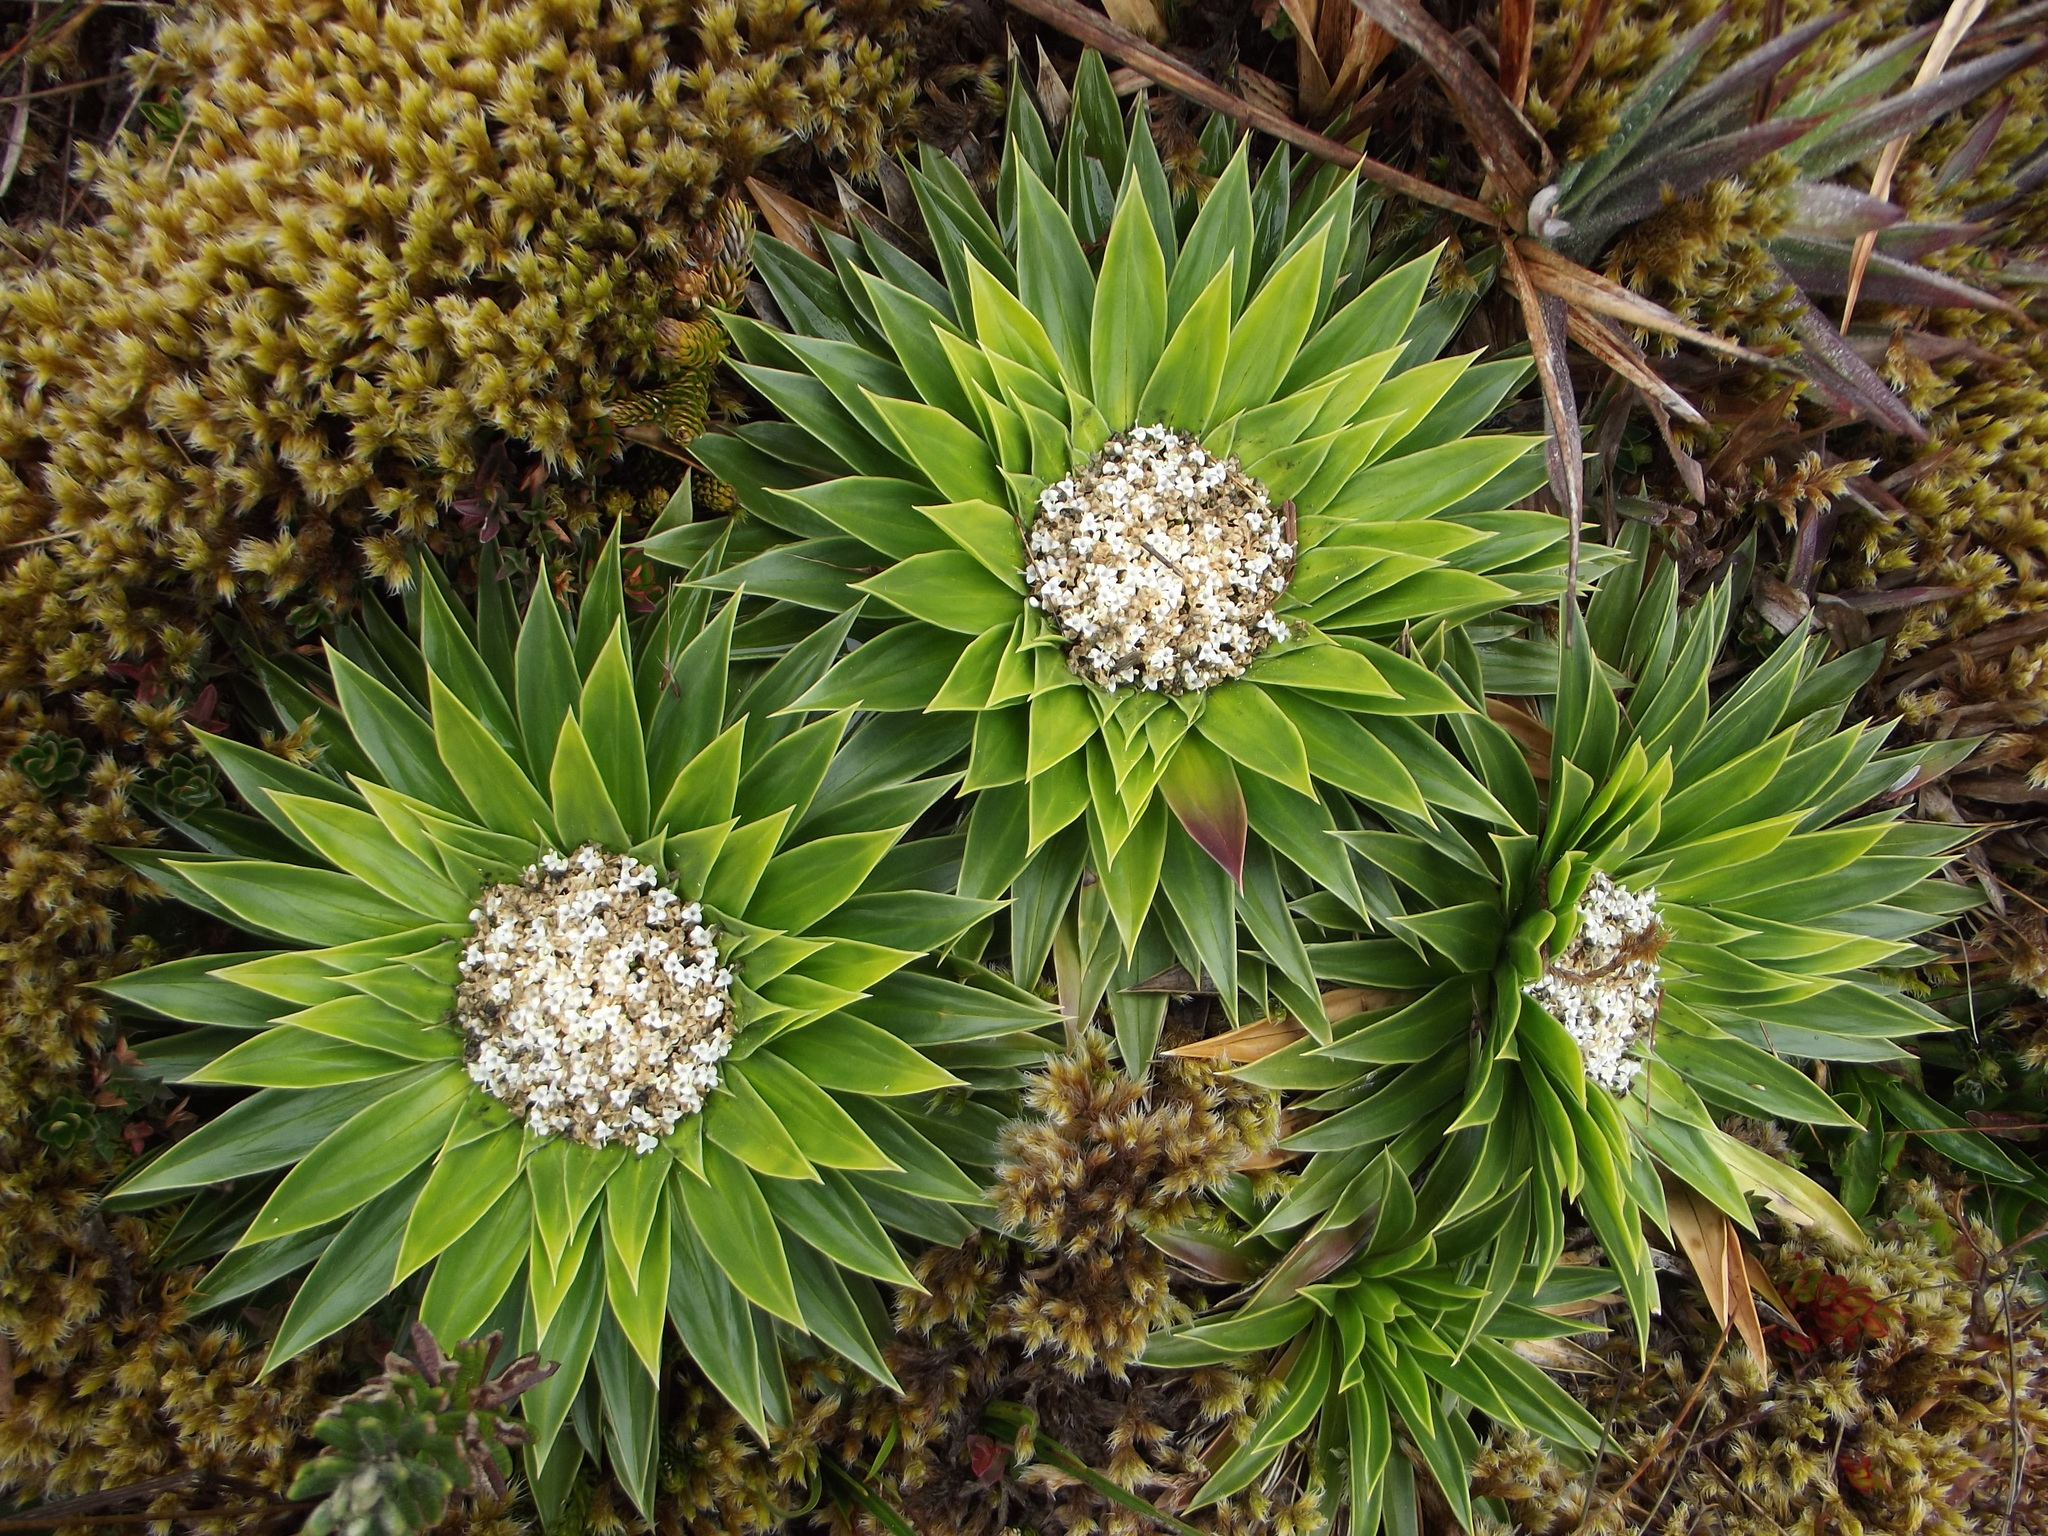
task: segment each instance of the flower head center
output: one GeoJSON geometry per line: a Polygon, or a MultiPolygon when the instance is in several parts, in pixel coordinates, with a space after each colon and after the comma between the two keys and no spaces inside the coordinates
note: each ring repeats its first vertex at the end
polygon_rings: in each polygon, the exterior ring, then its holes
{"type": "Polygon", "coordinates": [[[472,935],[461,959],[454,1018],[464,1033],[467,1073],[480,1087],[521,1116],[536,1135],[564,1135],[592,1147],[620,1140],[645,1154],[685,1116],[701,1109],[733,1040],[732,973],[721,961],[716,930],[704,924],[701,908],[662,885],[656,869],[586,845],[570,855],[548,852],[516,882],[489,886],[478,897],[472,935]]]}
{"type": "Polygon", "coordinates": [[[1588,1079],[1616,1093],[1626,1093],[1643,1064],[1631,1049],[1651,1032],[1662,999],[1657,957],[1666,937],[1656,911],[1654,890],[1632,893],[1602,873],[1595,873],[1577,907],[1578,927],[1571,942],[1549,962],[1543,975],[1523,990],[1545,1008],[1579,1044],[1588,1079]]]}
{"type": "Polygon", "coordinates": [[[1202,689],[1241,675],[1266,645],[1288,633],[1272,612],[1292,573],[1295,552],[1287,510],[1271,507],[1265,487],[1242,472],[1235,458],[1215,459],[1190,438],[1162,426],[1139,426],[1113,436],[1083,468],[1042,491],[1028,537],[1029,560],[1024,571],[1031,599],[1068,639],[1068,665],[1079,676],[1108,690],[1131,688],[1178,693],[1202,689]]]}

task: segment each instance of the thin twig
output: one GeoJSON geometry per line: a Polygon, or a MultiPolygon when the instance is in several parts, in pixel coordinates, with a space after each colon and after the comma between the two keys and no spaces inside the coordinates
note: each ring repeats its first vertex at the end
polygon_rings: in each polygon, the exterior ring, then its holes
{"type": "MultiPolygon", "coordinates": [[[[11,189],[25,147],[30,113],[28,93],[12,98],[16,105],[5,148],[4,156],[0,156],[0,198],[11,189]]],[[[27,69],[24,65],[24,81],[27,69]]]]}
{"type": "Polygon", "coordinates": [[[208,1510],[202,1509],[128,1513],[107,1515],[62,1515],[54,1517],[0,1519],[0,1532],[53,1530],[68,1526],[133,1525],[168,1523],[176,1521],[219,1520],[264,1516],[274,1518],[314,1508],[319,1501],[304,1500],[240,1506],[208,1510]]]}
{"type": "MultiPolygon", "coordinates": [[[[1953,0],[1917,71],[1911,89],[1924,86],[1939,76],[1968,31],[1984,11],[1989,0],[1953,0]]],[[[1876,230],[1859,235],[1853,249],[1841,324],[1841,332],[1846,336],[1877,239],[1876,230]]],[[[1892,180],[1909,142],[1910,134],[1900,134],[1885,145],[1872,180],[1871,195],[1880,200],[1889,198],[1892,180]]]]}
{"type": "Polygon", "coordinates": [[[2008,1274],[2003,1296],[2004,1332],[2008,1371],[2008,1416],[2012,1447],[2012,1465],[2010,1469],[2005,1521],[2007,1531],[2016,1530],[2016,1512],[2023,1486],[2024,1472],[2031,1455],[2032,1441],[2023,1431],[2020,1416],[2020,1391],[2012,1303],[2013,1291],[2017,1289],[2019,1276],[2008,1274]]]}
{"type": "Polygon", "coordinates": [[[1474,200],[1440,188],[1303,127],[1278,111],[1249,101],[1215,84],[1171,55],[1074,0],[1010,0],[1018,8],[1132,68],[1153,81],[1225,115],[1339,165],[1357,169],[1360,176],[1410,198],[1492,225],[1500,223],[1495,211],[1474,200]]]}
{"type": "Polygon", "coordinates": [[[1595,1521],[1624,1496],[1645,1473],[1668,1444],[1671,1438],[1688,1420],[1714,1370],[1730,1336],[1732,1318],[1724,1323],[1714,1348],[1678,1415],[1660,1431],[1657,1439],[1639,1461],[1635,1469],[1624,1483],[1605,1499],[1592,1515],[1581,1520],[1578,1528],[1582,1530],[1595,1521]]]}
{"type": "Polygon", "coordinates": [[[35,90],[31,90],[0,98],[0,104],[21,102],[80,91],[108,83],[121,77],[117,74],[109,74],[82,81],[68,82],[35,90]]]}

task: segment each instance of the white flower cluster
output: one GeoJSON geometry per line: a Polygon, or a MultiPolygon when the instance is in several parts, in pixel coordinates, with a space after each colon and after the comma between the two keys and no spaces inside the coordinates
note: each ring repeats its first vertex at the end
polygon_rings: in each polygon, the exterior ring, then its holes
{"type": "Polygon", "coordinates": [[[466,1037],[467,1070],[472,1080],[519,1115],[537,1135],[560,1134],[594,1147],[621,1140],[645,1154],[686,1115],[700,1111],[733,1040],[732,973],[721,962],[715,930],[704,925],[701,908],[660,884],[656,869],[587,845],[567,856],[549,851],[515,883],[488,887],[471,915],[476,928],[460,962],[455,1016],[466,1037]]]}
{"type": "Polygon", "coordinates": [[[1577,907],[1579,927],[1567,948],[1549,963],[1543,976],[1523,989],[1558,1020],[1579,1045],[1588,1079],[1618,1094],[1627,1092],[1643,1063],[1629,1051],[1653,1026],[1662,997],[1656,956],[1665,938],[1655,910],[1655,890],[1633,893],[1597,872],[1577,907]]]}
{"type": "Polygon", "coordinates": [[[1272,639],[1285,639],[1288,629],[1271,611],[1291,576],[1295,552],[1285,512],[1271,508],[1265,489],[1241,471],[1235,459],[1213,459],[1193,439],[1162,426],[1140,426],[1113,436],[1084,468],[1043,490],[1029,534],[1030,561],[1023,571],[1033,603],[1069,638],[1068,661],[1074,673],[1107,689],[1130,687],[1180,694],[1239,676],[1272,639]]]}

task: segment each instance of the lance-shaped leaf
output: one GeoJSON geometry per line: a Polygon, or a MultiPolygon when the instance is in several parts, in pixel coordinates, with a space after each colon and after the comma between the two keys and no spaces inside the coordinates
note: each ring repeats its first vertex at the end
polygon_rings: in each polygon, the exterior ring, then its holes
{"type": "Polygon", "coordinates": [[[1160,778],[1160,789],[1188,835],[1230,873],[1233,882],[1241,883],[1247,825],[1245,801],[1230,757],[1202,739],[1184,742],[1160,778]]]}

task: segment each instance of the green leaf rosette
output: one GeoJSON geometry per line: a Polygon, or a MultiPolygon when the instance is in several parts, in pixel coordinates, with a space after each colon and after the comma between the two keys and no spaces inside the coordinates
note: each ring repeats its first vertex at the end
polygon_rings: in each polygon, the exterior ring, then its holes
{"type": "Polygon", "coordinates": [[[936,1116],[931,1095],[966,1099],[947,1054],[1042,1025],[1046,1007],[981,972],[965,981],[913,963],[995,909],[943,891],[906,829],[958,779],[931,771],[960,750],[960,736],[785,708],[819,678],[845,632],[833,623],[773,658],[734,654],[739,602],[680,587],[645,618],[628,618],[614,537],[573,617],[541,581],[521,616],[505,582],[485,575],[480,613],[465,612],[431,569],[413,600],[417,642],[374,605],[311,678],[267,664],[282,719],[316,718],[320,758],[311,768],[217,736],[201,741],[258,819],[226,811],[187,828],[207,852],[130,855],[169,894],[273,943],[264,950],[175,961],[108,984],[116,998],[199,1028],[151,1047],[184,1083],[257,1089],[142,1168],[116,1194],[129,1203],[233,1181],[238,1240],[201,1287],[213,1305],[305,1268],[270,1357],[292,1357],[403,1287],[434,1335],[459,1340],[496,1325],[562,1369],[524,1398],[542,1505],[561,1496],[583,1452],[602,1449],[641,1509],[651,1509],[659,1374],[667,1323],[708,1379],[760,1433],[788,1411],[777,1335],[805,1333],[886,1383],[887,1309],[874,1283],[913,1284],[891,1232],[958,1242],[983,1186],[960,1165],[992,1162],[998,1110],[964,1101],[936,1116]],[[564,1424],[588,1379],[596,1411],[564,1424]]]}
{"type": "Polygon", "coordinates": [[[1258,1202],[1242,1187],[1229,1196],[1235,1219],[1225,1231],[1159,1233],[1153,1241],[1199,1276],[1239,1288],[1227,1308],[1149,1340],[1145,1364],[1188,1369],[1227,1362],[1278,1381],[1260,1417],[1225,1453],[1192,1503],[1203,1508],[1273,1474],[1274,1464],[1291,1451],[1305,1459],[1297,1478],[1319,1477],[1331,1528],[1365,1536],[1419,1529],[1417,1469],[1427,1473],[1465,1529],[1474,1525],[1471,1471],[1485,1420],[1541,1436],[1568,1457],[1596,1450],[1601,1427],[1576,1400],[1515,1348],[1587,1331],[1586,1320],[1552,1313],[1612,1289],[1616,1277],[1603,1267],[1545,1270],[1522,1263],[1520,1247],[1499,1241],[1498,1210],[1484,1198],[1452,1212],[1431,1208],[1410,1178],[1429,1150],[1418,1136],[1382,1148],[1310,1229],[1298,1236],[1293,1190],[1258,1202]]]}
{"type": "Polygon", "coordinates": [[[1099,57],[1085,57],[1057,148],[1022,86],[1014,90],[993,213],[953,163],[928,149],[907,173],[938,272],[857,220],[853,239],[824,231],[822,263],[770,238],[757,242],[756,265],[781,325],[729,317],[741,375],[781,416],[696,440],[692,451],[734,489],[748,513],[797,537],[711,577],[712,584],[841,612],[861,604],[862,641],[803,701],[972,722],[964,789],[975,794],[960,890],[988,898],[1019,889],[1012,949],[1018,978],[1038,976],[1085,866],[1095,872],[1126,956],[1140,950],[1161,887],[1173,912],[1152,934],[1158,965],[1179,959],[1236,1007],[1234,926],[1250,845],[1262,845],[1347,896],[1357,891],[1326,800],[1338,793],[1425,818],[1441,789],[1413,764],[1429,716],[1465,708],[1454,690],[1412,656],[1411,639],[1561,591],[1565,527],[1556,517],[1509,509],[1543,480],[1539,438],[1472,434],[1526,375],[1527,360],[1436,359],[1468,307],[1452,295],[1424,302],[1437,252],[1371,241],[1377,203],[1332,167],[1302,178],[1281,149],[1253,183],[1247,146],[1220,137],[1207,196],[1172,193],[1139,104],[1128,129],[1099,57]]]}
{"type": "Polygon", "coordinates": [[[1665,1227],[1664,1180],[1677,1179],[1753,1231],[1750,1195],[1859,1242],[1857,1224],[1817,1182],[1721,1129],[1726,1114],[1774,1117],[1802,1126],[1855,1126],[1808,1064],[1900,1060],[1903,1040],[1947,1024],[1873,971],[1926,958],[1911,940],[1973,903],[1966,889],[1930,879],[1960,838],[1958,828],[1908,822],[1882,798],[1969,750],[1952,742],[1884,752],[1884,726],[1841,724],[1848,702],[1874,666],[1874,650],[1823,663],[1821,641],[1796,632],[1718,699],[1709,684],[1730,616],[1726,584],[1681,612],[1674,566],[1664,563],[1645,582],[1641,562],[1614,571],[1577,624],[1540,718],[1488,693],[1480,657],[1454,635],[1434,656],[1472,709],[1445,719],[1446,742],[1506,816],[1371,814],[1372,824],[1340,835],[1360,856],[1373,933],[1355,926],[1324,896],[1300,901],[1306,954],[1343,1007],[1314,1033],[1241,1069],[1249,1080],[1295,1093],[1306,1123],[1285,1145],[1311,1155],[1267,1229],[1323,1231],[1386,1154],[1418,1177],[1419,1232],[1483,1209],[1512,1258],[1546,1274],[1562,1252],[1567,1200],[1596,1231],[1641,1328],[1654,1308],[1655,1283],[1643,1220],[1665,1227]]]}

